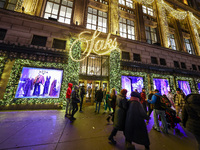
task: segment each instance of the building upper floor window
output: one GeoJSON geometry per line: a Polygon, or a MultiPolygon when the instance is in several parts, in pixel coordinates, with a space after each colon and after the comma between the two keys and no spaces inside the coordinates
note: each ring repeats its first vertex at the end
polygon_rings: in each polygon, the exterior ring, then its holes
{"type": "Polygon", "coordinates": [[[166,66],[166,60],[164,58],[160,58],[160,65],[166,66]]]}
{"type": "Polygon", "coordinates": [[[183,62],[181,62],[181,67],[182,69],[186,69],[186,64],[183,62]]]}
{"type": "Polygon", "coordinates": [[[122,52],[122,59],[126,60],[130,60],[130,56],[129,52],[122,52]]]}
{"type": "Polygon", "coordinates": [[[176,46],[174,34],[169,34],[168,41],[169,48],[174,49],[172,50],[176,50],[176,46]]]}
{"type": "Polygon", "coordinates": [[[143,11],[143,13],[151,16],[154,16],[153,9],[154,8],[148,7],[143,5],[142,7],[143,11]]]}
{"type": "Polygon", "coordinates": [[[180,68],[179,62],[178,61],[174,61],[174,67],[176,68],[180,68]]]}
{"type": "Polygon", "coordinates": [[[145,25],[145,30],[147,43],[152,44],[157,42],[156,29],[157,28],[153,28],[146,26],[145,25]]]}
{"type": "Polygon", "coordinates": [[[196,65],[192,64],[193,71],[194,69],[196,71],[197,69],[196,65]]]}
{"type": "Polygon", "coordinates": [[[94,30],[98,29],[103,32],[106,33],[107,33],[107,13],[99,10],[88,7],[87,25],[86,28],[94,30]]]}
{"type": "Polygon", "coordinates": [[[126,38],[130,39],[135,40],[135,28],[134,21],[128,20],[129,19],[120,18],[119,22],[119,26],[120,30],[119,29],[120,33],[120,36],[126,38]]]}
{"type": "Polygon", "coordinates": [[[4,7],[6,0],[0,0],[0,8],[4,8],[4,7]]]}
{"type": "Polygon", "coordinates": [[[133,8],[133,1],[131,0],[119,0],[119,4],[124,5],[128,7],[133,8]]]}
{"type": "Polygon", "coordinates": [[[195,54],[194,51],[192,43],[190,39],[185,39],[184,37],[184,41],[186,49],[189,54],[195,54]]]}
{"type": "Polygon", "coordinates": [[[47,37],[35,35],[33,35],[33,38],[31,44],[34,45],[41,46],[45,47],[46,46],[47,38],[47,37]]]}
{"type": "Polygon", "coordinates": [[[140,54],[133,53],[133,60],[136,61],[141,61],[141,59],[140,54]]]}
{"type": "Polygon", "coordinates": [[[154,64],[158,64],[158,62],[156,57],[151,57],[151,63],[154,64]]]}
{"type": "Polygon", "coordinates": [[[107,5],[108,5],[108,0],[93,0],[107,5]]]}
{"type": "Polygon", "coordinates": [[[64,40],[55,39],[54,38],[52,47],[55,48],[62,49],[66,49],[66,41],[64,40]]]}
{"type": "MultiPolygon", "coordinates": [[[[12,10],[14,11],[18,0],[8,0],[7,9],[12,10]]],[[[2,1],[3,0],[1,0],[1,1],[2,1]]]]}
{"type": "Polygon", "coordinates": [[[5,29],[0,29],[0,40],[4,40],[5,36],[6,36],[7,30],[5,29]]]}
{"type": "Polygon", "coordinates": [[[44,16],[44,18],[48,19],[51,18],[58,20],[60,22],[70,24],[72,13],[73,2],[68,0],[48,0],[46,6],[44,16]]]}

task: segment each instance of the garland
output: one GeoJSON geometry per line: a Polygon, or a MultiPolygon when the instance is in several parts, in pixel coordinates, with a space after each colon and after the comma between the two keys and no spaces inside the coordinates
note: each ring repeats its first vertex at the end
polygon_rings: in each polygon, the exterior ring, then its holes
{"type": "Polygon", "coordinates": [[[52,103],[55,104],[60,103],[65,99],[65,95],[67,88],[67,79],[65,78],[67,74],[66,67],[67,69],[67,64],[56,63],[52,63],[36,61],[20,59],[16,59],[11,72],[7,86],[6,91],[4,95],[3,103],[1,103],[1,105],[20,104],[48,104],[52,103]],[[63,71],[63,77],[61,90],[60,94],[60,98],[57,99],[49,98],[42,99],[38,98],[27,98],[15,99],[15,94],[18,86],[18,82],[20,78],[21,72],[23,67],[38,67],[43,68],[41,67],[50,68],[62,69],[63,71]]]}
{"type": "Polygon", "coordinates": [[[143,72],[135,72],[126,70],[122,70],[121,73],[121,75],[132,76],[133,76],[143,77],[144,88],[146,89],[146,93],[149,93],[148,84],[148,80],[147,73],[143,72]]]}
{"type": "Polygon", "coordinates": [[[151,80],[150,80],[152,88],[154,86],[153,83],[153,78],[156,78],[167,79],[170,87],[171,92],[174,93],[175,93],[175,88],[174,84],[175,86],[174,81],[174,77],[171,75],[167,75],[155,74],[152,73],[150,74],[151,80]]]}
{"type": "Polygon", "coordinates": [[[191,93],[197,93],[196,88],[194,83],[193,78],[187,77],[175,77],[176,87],[178,87],[178,80],[187,81],[189,82],[191,90],[191,93]]]}
{"type": "Polygon", "coordinates": [[[1,76],[2,76],[5,65],[6,59],[5,57],[0,57],[0,78],[1,80],[1,76]]]}
{"type": "Polygon", "coordinates": [[[120,92],[121,88],[121,75],[120,71],[121,73],[120,66],[120,51],[119,53],[116,49],[115,51],[112,51],[110,55],[109,66],[110,64],[110,76],[109,81],[110,91],[113,88],[115,88],[118,93],[120,92]]]}

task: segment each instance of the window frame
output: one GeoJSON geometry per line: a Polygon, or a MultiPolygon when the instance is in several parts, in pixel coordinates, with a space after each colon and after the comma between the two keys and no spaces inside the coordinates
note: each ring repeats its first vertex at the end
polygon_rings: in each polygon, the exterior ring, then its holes
{"type": "Polygon", "coordinates": [[[143,14],[145,14],[153,17],[155,15],[154,10],[152,5],[151,7],[149,6],[142,5],[142,10],[143,14]],[[145,10],[145,11],[144,12],[144,10],[145,10]],[[149,14],[149,12],[150,12],[150,13],[149,14]]]}
{"type": "Polygon", "coordinates": [[[141,63],[141,55],[136,53],[133,53],[133,60],[136,61],[140,61],[141,63]],[[139,58],[139,59],[138,60],[138,58],[139,58]]]}
{"type": "Polygon", "coordinates": [[[157,43],[157,32],[156,28],[152,28],[149,26],[145,26],[145,30],[146,40],[147,43],[152,44],[157,43]],[[147,37],[147,33],[149,33],[150,39],[147,39],[148,35],[147,37]],[[154,35],[154,39],[156,37],[156,41],[155,39],[153,41],[152,34],[154,35]],[[148,31],[147,29],[148,27],[148,31]],[[153,30],[155,31],[152,31],[153,30]],[[148,41],[149,41],[149,42],[148,43],[148,41]]]}
{"type": "Polygon", "coordinates": [[[99,31],[106,33],[108,33],[108,12],[106,12],[90,7],[89,6],[87,12],[87,16],[86,27],[87,29],[96,30],[100,28],[101,30],[99,31]],[[93,16],[96,16],[96,24],[93,23],[93,16]],[[100,18],[102,19],[102,26],[99,26],[99,19],[100,21],[99,17],[100,18]],[[91,16],[91,21],[90,24],[88,20],[89,16],[89,13],[91,16]],[[103,26],[104,21],[103,20],[106,19],[106,27],[103,26]],[[92,9],[92,12],[91,14],[89,11],[89,9],[92,9]],[[92,26],[96,26],[96,29],[93,29],[92,26]],[[95,13],[97,14],[93,13],[94,11],[93,10],[94,10],[98,11],[95,13]],[[99,15],[100,12],[102,12],[102,16],[99,15]],[[106,29],[106,32],[103,31],[103,29],[106,29]],[[104,12],[106,15],[106,17],[104,17],[104,12]],[[91,26],[89,29],[89,25],[91,26]]]}
{"type": "Polygon", "coordinates": [[[61,1],[59,3],[54,1],[55,0],[47,0],[46,3],[44,11],[43,18],[47,19],[51,18],[52,18],[58,21],[59,22],[63,23],[68,24],[71,24],[73,11],[74,1],[70,0],[67,0],[67,5],[65,4],[63,4],[63,0],[59,0],[61,1]],[[48,2],[52,3],[53,4],[50,11],[52,12],[48,13],[50,12],[46,12],[48,2]],[[58,10],[57,14],[53,14],[52,11],[53,13],[53,8],[55,4],[58,5],[58,10]],[[64,14],[66,15],[62,16],[59,14],[61,14],[61,10],[64,6],[65,10],[64,14]],[[66,16],[67,12],[67,10],[68,10],[71,9],[71,14],[70,18],[69,16],[66,16]],[[51,15],[47,18],[45,16],[46,14],[50,14],[51,15]],[[68,2],[71,2],[72,4],[72,6],[70,6],[69,7],[68,2]],[[64,18],[64,22],[60,21],[60,18],[64,18]],[[71,20],[69,22],[69,23],[66,22],[67,19],[71,20]],[[56,18],[55,18],[51,16],[56,16],[56,18]]]}
{"type": "Polygon", "coordinates": [[[151,56],[151,63],[154,64],[158,64],[158,61],[157,57],[155,57],[151,56]],[[155,62],[154,63],[154,61],[155,61],[155,62]]]}
{"type": "Polygon", "coordinates": [[[122,51],[122,60],[130,60],[130,53],[128,52],[122,51]],[[127,54],[128,57],[126,57],[127,54]],[[123,58],[124,57],[126,58],[123,58]]]}
{"type": "Polygon", "coordinates": [[[135,29],[136,31],[135,26],[135,22],[133,20],[128,20],[130,19],[122,18],[122,17],[119,19],[119,31],[120,37],[126,38],[132,40],[136,40],[136,36],[135,29]],[[134,34],[128,34],[130,33],[129,30],[130,26],[132,31],[132,27],[134,30],[134,34]],[[126,32],[123,32],[124,28],[123,28],[125,24],[126,28],[126,32]],[[121,28],[120,27],[122,26],[122,33],[120,30],[121,28]],[[124,20],[125,19],[126,23],[123,22],[124,20]],[[126,37],[123,36],[125,33],[126,37]],[[131,24],[133,21],[133,25],[131,24]],[[129,38],[130,35],[131,38],[129,38]],[[130,23],[127,22],[129,21],[130,23]],[[122,21],[120,20],[122,19],[122,21]],[[121,23],[122,25],[120,25],[121,23]]]}
{"type": "Polygon", "coordinates": [[[52,48],[61,49],[65,50],[66,49],[66,45],[67,41],[65,40],[58,39],[54,38],[53,41],[52,48]],[[57,40],[58,43],[60,41],[61,43],[62,41],[65,46],[63,48],[59,47],[56,47],[55,45],[57,40]]]}
{"type": "Polygon", "coordinates": [[[168,45],[170,49],[177,50],[177,46],[175,38],[175,34],[171,34],[170,32],[168,39],[168,45]],[[174,41],[175,45],[176,46],[172,46],[171,40],[173,39],[174,41]],[[175,49],[172,48],[175,47],[175,49]],[[173,38],[172,37],[173,35],[173,38]],[[169,44],[170,44],[170,45],[169,46],[169,44]],[[170,46],[171,46],[171,47],[170,48],[170,46]]]}
{"type": "Polygon", "coordinates": [[[192,39],[188,39],[184,38],[184,42],[186,50],[189,54],[192,54],[195,55],[195,53],[192,41],[190,40],[192,39]],[[188,44],[189,45],[191,49],[191,53],[189,52],[190,50],[188,48],[187,50],[187,45],[185,44],[188,44]],[[187,42],[186,43],[186,41],[187,41],[187,42]]]}

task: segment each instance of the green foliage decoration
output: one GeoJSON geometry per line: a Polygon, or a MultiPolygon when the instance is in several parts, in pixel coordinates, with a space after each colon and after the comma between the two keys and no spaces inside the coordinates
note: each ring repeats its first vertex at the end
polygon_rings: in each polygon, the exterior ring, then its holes
{"type": "Polygon", "coordinates": [[[193,78],[189,77],[176,77],[178,76],[175,77],[176,87],[178,87],[178,80],[187,81],[189,82],[192,94],[193,93],[197,93],[195,86],[195,82],[194,82],[193,78]]]}
{"type": "Polygon", "coordinates": [[[67,87],[67,81],[68,83],[66,76],[67,76],[67,72],[66,67],[67,69],[67,64],[55,63],[44,62],[28,60],[29,59],[23,60],[25,59],[16,59],[10,74],[9,80],[7,86],[6,91],[4,95],[3,103],[1,103],[1,105],[5,105],[24,104],[62,104],[62,103],[65,99],[67,87]],[[17,99],[16,100],[15,95],[17,88],[21,73],[23,67],[38,67],[43,68],[43,67],[47,68],[51,68],[62,69],[63,71],[63,77],[61,90],[60,94],[60,98],[37,98],[25,98],[17,99]]]}
{"type": "MultiPolygon", "coordinates": [[[[196,87],[196,89],[198,94],[198,91],[200,91],[199,87],[198,89],[198,84],[200,84],[200,78],[195,78],[194,81],[196,83],[194,83],[196,87]]],[[[199,93],[199,94],[200,94],[200,93],[199,93]]]]}
{"type": "MultiPolygon", "coordinates": [[[[72,85],[78,85],[79,83],[79,74],[80,66],[80,62],[76,62],[72,60],[70,56],[68,56],[68,64],[67,69],[68,73],[66,77],[67,77],[68,84],[70,82],[74,84],[72,85]]],[[[77,59],[76,60],[80,59],[81,55],[81,43],[79,42],[73,46],[72,52],[73,58],[77,59]]],[[[70,40],[70,47],[74,41],[74,40],[72,37],[70,40]]]]}
{"type": "Polygon", "coordinates": [[[151,80],[150,79],[151,85],[151,87],[154,87],[153,80],[153,78],[166,79],[167,79],[170,87],[171,92],[174,93],[175,93],[175,88],[174,84],[175,86],[174,80],[174,76],[170,75],[156,74],[152,74],[154,73],[150,74],[151,80]]]}
{"type": "Polygon", "coordinates": [[[120,62],[120,52],[119,52],[116,50],[115,50],[111,52],[110,57],[109,63],[110,67],[109,65],[110,69],[110,79],[109,77],[110,91],[113,88],[115,88],[118,93],[120,92],[121,86],[121,77],[120,62]]]}
{"type": "Polygon", "coordinates": [[[135,72],[126,70],[122,70],[121,73],[121,75],[128,76],[134,76],[143,77],[144,87],[146,89],[146,93],[149,93],[148,84],[148,82],[147,73],[143,72],[135,72]]]}
{"type": "Polygon", "coordinates": [[[2,75],[5,65],[6,59],[5,57],[4,57],[0,57],[0,80],[2,75]]]}

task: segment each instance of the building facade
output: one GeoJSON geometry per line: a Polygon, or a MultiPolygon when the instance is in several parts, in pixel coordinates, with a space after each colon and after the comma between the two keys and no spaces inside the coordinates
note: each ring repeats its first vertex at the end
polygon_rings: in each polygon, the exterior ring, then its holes
{"type": "Polygon", "coordinates": [[[115,87],[119,93],[121,88],[126,88],[130,92],[136,89],[140,92],[144,86],[148,92],[158,87],[162,94],[166,94],[170,89],[173,93],[177,87],[181,88],[185,94],[194,93],[199,93],[200,89],[200,1],[196,0],[178,0],[174,1],[170,0],[40,0],[0,0],[0,90],[0,101],[1,105],[23,104],[37,104],[46,103],[61,104],[65,99],[65,95],[69,82],[80,85],[84,85],[86,92],[86,102],[94,102],[96,90],[100,87],[107,90],[115,87]]]}

